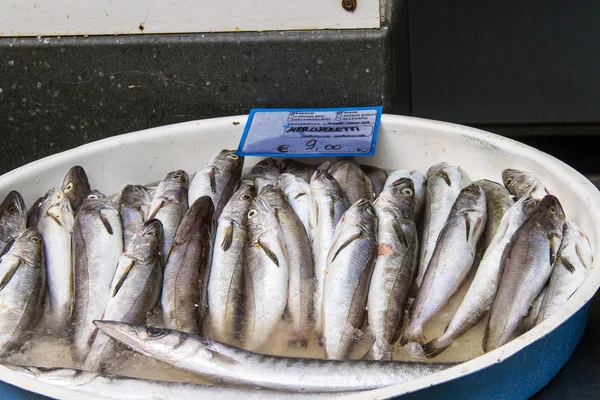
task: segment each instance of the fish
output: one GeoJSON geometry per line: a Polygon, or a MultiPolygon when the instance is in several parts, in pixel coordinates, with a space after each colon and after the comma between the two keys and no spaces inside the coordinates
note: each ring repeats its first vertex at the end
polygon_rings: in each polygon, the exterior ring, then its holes
{"type": "Polygon", "coordinates": [[[530,197],[523,197],[504,213],[498,228],[479,265],[474,278],[464,298],[441,336],[426,344],[423,349],[428,357],[435,357],[451,345],[455,339],[459,337],[480,321],[489,310],[498,286],[500,275],[502,254],[516,231],[529,216],[537,205],[536,200],[530,197]]]}
{"type": "Polygon", "coordinates": [[[425,275],[414,302],[410,320],[403,335],[403,343],[416,342],[421,344],[425,342],[424,329],[425,324],[430,321],[456,291],[469,272],[474,262],[477,243],[481,236],[486,222],[486,199],[484,191],[476,184],[472,184],[462,189],[452,207],[448,220],[441,231],[430,262],[426,270],[425,275]]]}
{"type": "Polygon", "coordinates": [[[360,165],[361,169],[369,179],[373,188],[374,198],[377,198],[383,190],[385,184],[388,177],[388,172],[385,170],[374,166],[366,165],[360,165]]]}
{"type": "Polygon", "coordinates": [[[533,173],[514,169],[506,169],[502,171],[502,179],[505,186],[510,193],[515,196],[517,200],[524,196],[529,196],[539,200],[543,199],[549,193],[541,180],[533,173]]]}
{"type": "Polygon", "coordinates": [[[422,238],[420,242],[420,250],[418,268],[415,284],[416,290],[420,287],[425,274],[433,254],[439,236],[448,219],[451,209],[461,190],[472,182],[466,172],[459,166],[454,166],[444,162],[430,167],[427,172],[427,182],[425,194],[424,219],[423,225],[422,238]]]}
{"type": "Polygon", "coordinates": [[[484,252],[492,241],[504,215],[508,209],[514,205],[515,201],[509,191],[502,185],[496,182],[485,179],[474,182],[477,184],[484,190],[486,197],[487,219],[483,235],[481,241],[481,246],[484,252]]]}
{"type": "MultiPolygon", "coordinates": [[[[162,273],[163,264],[162,259],[162,246],[163,234],[161,222],[155,218],[145,222],[141,228],[134,235],[125,251],[120,257],[110,290],[110,294],[102,318],[135,324],[145,324],[147,314],[156,304],[161,293],[162,273]]],[[[83,369],[89,371],[100,371],[102,367],[102,362],[114,356],[116,343],[107,335],[100,331],[95,334],[93,343],[83,365],[83,369]]]]}
{"type": "Polygon", "coordinates": [[[285,246],[284,237],[274,212],[262,198],[257,197],[253,201],[247,216],[247,222],[248,238],[245,250],[246,262],[244,266],[244,273],[245,303],[246,307],[242,333],[243,341],[243,348],[255,351],[268,342],[281,319],[287,303],[289,274],[288,257],[285,246]]]}
{"type": "Polygon", "coordinates": [[[217,226],[207,291],[208,310],[207,321],[208,336],[217,341],[230,344],[239,344],[244,306],[243,288],[244,288],[243,274],[245,259],[244,251],[247,239],[247,215],[256,193],[254,185],[243,184],[234,194],[224,208],[217,226]]]}
{"type": "Polygon", "coordinates": [[[301,178],[296,177],[291,174],[283,173],[278,177],[277,186],[282,189],[286,196],[288,201],[303,225],[307,234],[310,239],[310,230],[309,219],[311,203],[310,188],[310,184],[306,182],[301,178]]]}
{"type": "Polygon", "coordinates": [[[304,182],[309,183],[312,176],[316,170],[316,166],[310,165],[297,160],[289,159],[284,159],[280,166],[280,170],[282,174],[290,174],[294,176],[303,180],[304,182]]]}
{"type": "Polygon", "coordinates": [[[52,188],[46,194],[40,206],[41,217],[37,225],[37,230],[43,239],[47,277],[47,293],[46,310],[44,318],[45,324],[56,333],[63,332],[69,328],[72,313],[73,299],[73,276],[72,237],[75,221],[75,214],[68,198],[59,188],[52,188]]]}
{"type": "Polygon", "coordinates": [[[45,277],[46,279],[43,245],[43,239],[35,229],[29,228],[22,232],[15,240],[12,246],[0,259],[0,357],[4,357],[17,350],[32,336],[34,328],[38,322],[42,313],[42,304],[45,294],[46,286],[45,277]]]}
{"type": "Polygon", "coordinates": [[[564,223],[563,232],[563,238],[552,274],[548,284],[548,293],[543,303],[537,321],[537,325],[541,322],[556,313],[566,304],[568,300],[585,280],[587,272],[592,265],[593,259],[593,253],[587,236],[575,222],[569,221],[564,223]]]}
{"type": "MultiPolygon", "coordinates": [[[[257,388],[200,384],[133,378],[118,375],[64,368],[46,368],[29,366],[4,365],[0,367],[16,372],[26,377],[36,379],[43,383],[94,396],[101,393],[103,397],[114,399],[139,400],[162,398],[162,396],[181,400],[195,400],[200,398],[221,399],[225,400],[234,399],[254,399],[258,400],[267,399],[285,400],[308,399],[321,399],[337,397],[336,393],[308,393],[286,392],[257,388]]],[[[343,393],[348,394],[360,393],[359,391],[343,393]]]]}
{"type": "Polygon", "coordinates": [[[73,287],[73,308],[72,317],[73,333],[72,354],[76,362],[82,362],[89,351],[93,342],[95,329],[92,321],[102,317],[110,294],[111,285],[117,266],[120,257],[123,252],[123,238],[120,217],[115,204],[99,191],[93,190],[82,204],[75,218],[72,237],[73,287]]]}
{"type": "Polygon", "coordinates": [[[377,256],[369,289],[367,301],[367,319],[369,323],[369,332],[374,341],[373,347],[362,359],[385,360],[392,360],[391,346],[400,336],[403,323],[403,318],[416,272],[418,249],[418,235],[414,217],[414,209],[415,197],[413,181],[409,178],[400,178],[390,186],[386,187],[374,203],[374,207],[378,215],[377,256]]]}
{"type": "Polygon", "coordinates": [[[114,321],[97,321],[96,325],[107,334],[137,352],[201,376],[215,379],[225,384],[259,387],[286,392],[341,392],[373,389],[400,383],[427,376],[458,365],[458,363],[409,362],[393,361],[342,361],[307,358],[296,358],[264,355],[247,351],[187,333],[154,327],[136,326],[114,321]]]}
{"type": "Polygon", "coordinates": [[[517,336],[519,336],[536,326],[538,318],[547,294],[548,288],[548,283],[542,290],[535,298],[517,332],[517,336]]]}
{"type": "Polygon", "coordinates": [[[344,214],[336,227],[333,242],[327,259],[322,307],[323,340],[325,357],[329,359],[347,359],[354,343],[364,336],[360,329],[364,323],[366,314],[365,309],[376,253],[378,224],[377,213],[369,199],[360,199],[350,207],[344,214]]]}
{"type": "Polygon", "coordinates": [[[152,196],[144,185],[136,185],[128,184],[122,189],[117,203],[120,215],[123,233],[123,248],[127,249],[134,235],[143,225],[147,218],[152,200],[152,196]]]}
{"type": "Polygon", "coordinates": [[[339,183],[346,199],[347,204],[351,205],[363,198],[370,200],[374,200],[374,191],[370,180],[353,157],[341,157],[330,167],[328,171],[339,183]]]}
{"type": "Polygon", "coordinates": [[[27,209],[24,201],[21,195],[18,191],[13,190],[9,192],[3,201],[0,205],[0,250],[4,249],[4,247],[15,239],[26,229],[27,221],[27,209]]]}
{"type": "Polygon", "coordinates": [[[207,302],[206,295],[212,255],[212,246],[215,234],[216,223],[214,205],[210,196],[204,196],[197,199],[191,206],[183,218],[178,228],[168,255],[164,272],[162,295],[162,307],[164,320],[167,327],[193,333],[200,333],[207,310],[207,302]]]}
{"type": "MultiPolygon", "coordinates": [[[[317,166],[316,170],[319,171],[328,171],[329,169],[333,164],[330,160],[325,161],[317,166]]],[[[311,178],[312,180],[312,175],[311,178]]],[[[314,173],[313,174],[314,176],[314,173]]]]}
{"type": "Polygon", "coordinates": [[[163,257],[167,257],[172,244],[176,232],[181,221],[188,209],[188,196],[189,178],[187,173],[182,170],[177,170],[167,174],[165,178],[160,182],[153,196],[148,214],[147,219],[156,219],[160,220],[163,226],[163,257]]]}
{"type": "Polygon", "coordinates": [[[60,188],[61,190],[67,197],[75,214],[78,212],[83,202],[91,192],[91,189],[87,175],[83,167],[79,166],[73,166],[66,175],[60,188]]]}
{"type": "Polygon", "coordinates": [[[264,200],[273,211],[279,224],[287,256],[288,271],[288,297],[286,310],[290,320],[295,342],[306,348],[310,331],[314,325],[313,321],[314,265],[308,236],[299,218],[294,211],[282,190],[276,186],[268,185],[261,190],[259,197],[264,200]]]}
{"type": "Polygon", "coordinates": [[[327,257],[332,244],[336,226],[347,209],[347,205],[340,185],[335,178],[325,170],[317,170],[311,179],[310,187],[311,193],[311,206],[309,214],[309,229],[314,262],[315,274],[314,316],[316,333],[319,337],[322,332],[322,312],[323,294],[327,257]]]}
{"type": "Polygon", "coordinates": [[[401,178],[409,178],[413,181],[414,191],[414,218],[416,222],[420,221],[425,203],[426,177],[419,171],[414,169],[410,170],[406,169],[400,169],[389,173],[389,175],[384,186],[385,187],[389,186],[401,178]]]}
{"type": "Polygon", "coordinates": [[[39,207],[43,199],[43,196],[37,199],[27,210],[26,217],[26,228],[36,228],[40,217],[40,211],[39,207]]]}
{"type": "Polygon", "coordinates": [[[258,194],[262,188],[267,185],[276,185],[280,171],[277,162],[274,158],[267,158],[262,160],[253,166],[251,168],[247,173],[242,176],[240,185],[245,184],[251,184],[255,186],[258,194]]]}
{"type": "Polygon", "coordinates": [[[223,209],[237,188],[241,177],[244,161],[244,157],[236,155],[236,151],[223,149],[215,156],[203,167],[196,171],[190,183],[188,195],[188,204],[192,204],[198,198],[204,196],[209,196],[213,201],[216,218],[218,219],[223,209]]]}
{"type": "Polygon", "coordinates": [[[483,340],[483,349],[487,352],[495,349],[512,340],[519,331],[520,326],[536,296],[540,293],[549,280],[562,238],[563,225],[565,221],[565,215],[562,207],[558,199],[551,195],[546,195],[541,201],[531,215],[517,230],[504,252],[498,289],[492,304],[483,340]]]}

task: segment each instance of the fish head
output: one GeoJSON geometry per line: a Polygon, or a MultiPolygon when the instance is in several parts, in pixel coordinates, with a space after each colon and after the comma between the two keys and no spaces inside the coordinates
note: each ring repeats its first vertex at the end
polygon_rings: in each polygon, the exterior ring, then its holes
{"type": "Polygon", "coordinates": [[[573,247],[576,255],[578,257],[586,269],[590,268],[593,262],[593,252],[588,237],[576,223],[572,221],[565,221],[563,228],[563,238],[561,248],[573,247]]]}
{"type": "Polygon", "coordinates": [[[26,366],[4,365],[6,367],[25,376],[38,379],[39,381],[57,386],[78,386],[89,382],[101,374],[98,372],[94,372],[78,370],[66,368],[49,368],[26,366]]]}
{"type": "Polygon", "coordinates": [[[203,350],[202,341],[193,340],[187,340],[193,335],[180,331],[140,325],[132,325],[122,322],[113,321],[95,320],[93,322],[99,329],[112,338],[119,342],[144,355],[165,360],[176,361],[182,358],[192,356],[197,357],[203,354],[203,350]]]}
{"type": "Polygon", "coordinates": [[[103,209],[110,208],[116,208],[112,201],[106,196],[98,190],[92,190],[83,202],[79,211],[79,213],[92,212],[97,212],[103,209]]]}
{"type": "Polygon", "coordinates": [[[128,184],[122,190],[119,202],[120,207],[127,208],[136,208],[149,205],[151,201],[151,196],[146,187],[142,185],[138,185],[128,184]]]}
{"type": "Polygon", "coordinates": [[[457,198],[453,207],[456,211],[461,212],[465,210],[474,210],[480,212],[486,209],[486,199],[484,190],[477,184],[473,183],[463,188],[459,194],[457,198]]]}
{"type": "Polygon", "coordinates": [[[154,198],[160,197],[172,201],[182,201],[185,196],[186,199],[189,186],[189,175],[184,170],[177,170],[169,173],[166,176],[159,184],[155,192],[154,198]]]}
{"type": "Polygon", "coordinates": [[[362,197],[354,203],[343,215],[340,223],[345,220],[360,226],[364,230],[371,232],[377,230],[377,213],[371,201],[362,197]]]}
{"type": "Polygon", "coordinates": [[[565,222],[566,218],[564,211],[560,202],[555,196],[551,195],[547,195],[541,200],[536,208],[535,212],[539,213],[539,217],[544,221],[548,221],[554,226],[562,227],[565,222]]]}
{"type": "Polygon", "coordinates": [[[75,215],[68,197],[63,193],[61,189],[53,188],[47,192],[40,205],[40,209],[41,213],[40,218],[50,218],[56,222],[59,226],[64,227],[67,231],[71,231],[73,226],[75,215]]]}
{"type": "Polygon", "coordinates": [[[19,235],[10,249],[9,253],[14,256],[33,266],[40,267],[43,260],[43,242],[42,237],[36,229],[32,228],[28,228],[19,235]]]}
{"type": "Polygon", "coordinates": [[[537,177],[537,176],[530,172],[513,169],[505,169],[502,173],[502,179],[505,186],[510,193],[518,198],[529,195],[538,199],[542,199],[546,194],[545,187],[537,177]]]}
{"type": "Polygon", "coordinates": [[[265,200],[258,195],[252,202],[249,210],[247,214],[248,238],[250,243],[254,243],[262,236],[273,232],[277,232],[278,224],[276,217],[273,210],[265,200]]]}
{"type": "Polygon", "coordinates": [[[309,167],[308,165],[302,162],[291,159],[284,159],[280,166],[280,171],[283,173],[289,173],[294,175],[300,173],[304,173],[309,167]]]}
{"type": "Polygon", "coordinates": [[[281,188],[273,185],[266,185],[260,190],[259,197],[263,198],[268,205],[273,208],[278,208],[282,207],[287,203],[287,199],[281,188]]]}
{"type": "Polygon", "coordinates": [[[20,193],[13,190],[6,197],[0,206],[0,240],[7,242],[13,239],[21,232],[25,229],[27,221],[27,212],[25,203],[20,193]]]}
{"type": "Polygon", "coordinates": [[[220,153],[215,156],[213,160],[211,160],[211,164],[221,171],[233,171],[233,175],[239,177],[241,174],[244,162],[244,157],[236,154],[236,150],[223,149],[220,153]]]}
{"type": "Polygon", "coordinates": [[[282,190],[286,191],[288,187],[294,184],[295,184],[296,180],[301,178],[298,178],[294,175],[290,173],[285,172],[280,174],[277,180],[276,185],[282,189],[282,190]]]}
{"type": "Polygon", "coordinates": [[[82,166],[74,166],[67,172],[60,189],[65,193],[75,210],[78,210],[84,200],[91,190],[87,175],[82,166]]]}
{"type": "Polygon", "coordinates": [[[242,184],[238,190],[234,193],[221,214],[221,218],[231,220],[237,220],[238,216],[243,215],[242,220],[236,222],[242,224],[246,219],[247,211],[252,203],[252,202],[256,196],[256,189],[254,185],[248,184],[242,184]]]}
{"type": "Polygon", "coordinates": [[[392,210],[395,214],[400,214],[402,219],[412,219],[414,215],[414,209],[415,191],[414,184],[411,178],[405,177],[401,177],[392,182],[389,186],[386,187],[375,202],[376,206],[392,210]]]}
{"type": "Polygon", "coordinates": [[[163,234],[163,226],[160,220],[156,219],[150,219],[144,223],[140,229],[133,236],[126,251],[126,254],[136,260],[144,264],[153,264],[157,256],[162,259],[163,234]]]}
{"type": "Polygon", "coordinates": [[[336,179],[332,174],[325,170],[317,170],[314,174],[311,180],[311,190],[318,194],[324,195],[328,194],[332,195],[337,195],[341,196],[342,191],[339,183],[336,179]]]}
{"type": "Polygon", "coordinates": [[[257,163],[256,165],[263,167],[275,168],[279,169],[277,161],[275,158],[266,158],[257,163]]]}

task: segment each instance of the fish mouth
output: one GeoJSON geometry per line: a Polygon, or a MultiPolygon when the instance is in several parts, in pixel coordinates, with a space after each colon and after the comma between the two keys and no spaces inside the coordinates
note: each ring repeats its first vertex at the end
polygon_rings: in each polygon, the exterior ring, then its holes
{"type": "Polygon", "coordinates": [[[107,335],[117,341],[122,343],[135,350],[145,355],[149,355],[142,351],[142,344],[143,342],[132,325],[116,321],[109,321],[93,320],[94,325],[107,335]]]}

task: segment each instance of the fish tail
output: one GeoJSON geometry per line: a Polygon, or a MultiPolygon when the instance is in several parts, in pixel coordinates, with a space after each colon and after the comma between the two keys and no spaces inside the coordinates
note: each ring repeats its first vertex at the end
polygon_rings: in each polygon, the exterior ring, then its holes
{"type": "Polygon", "coordinates": [[[406,330],[401,340],[401,345],[405,345],[410,342],[415,342],[421,344],[426,343],[426,338],[424,334],[422,326],[417,326],[409,325],[406,330]]]}
{"type": "Polygon", "coordinates": [[[390,348],[390,344],[384,341],[376,341],[371,348],[362,358],[364,360],[388,360],[386,361],[392,360],[392,353],[390,348]]]}
{"type": "Polygon", "coordinates": [[[444,351],[452,344],[453,340],[448,340],[441,336],[423,345],[423,350],[425,353],[426,357],[431,358],[435,357],[444,351]]]}

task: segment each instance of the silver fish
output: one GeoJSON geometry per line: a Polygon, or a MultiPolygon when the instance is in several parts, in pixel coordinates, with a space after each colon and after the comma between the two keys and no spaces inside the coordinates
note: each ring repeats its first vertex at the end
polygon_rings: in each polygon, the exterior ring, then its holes
{"type": "Polygon", "coordinates": [[[190,184],[188,196],[188,204],[192,204],[198,198],[204,196],[209,196],[213,201],[216,218],[218,219],[223,209],[237,188],[242,172],[244,157],[237,156],[235,150],[221,150],[221,152],[211,159],[206,165],[195,172],[190,184]]]}
{"type": "Polygon", "coordinates": [[[40,210],[39,206],[40,206],[43,199],[43,197],[39,197],[27,210],[26,227],[29,228],[36,228],[40,217],[40,210]]]}
{"type": "MultiPolygon", "coordinates": [[[[230,400],[230,399],[251,400],[273,399],[278,400],[315,399],[334,398],[340,395],[335,393],[308,393],[286,392],[255,388],[228,386],[223,386],[141,379],[110,374],[63,368],[46,368],[27,366],[4,365],[0,368],[6,368],[19,373],[26,377],[35,378],[41,382],[74,391],[91,395],[95,397],[101,392],[104,398],[131,400],[142,400],[164,398],[172,398],[180,400],[195,400],[203,398],[230,400]]],[[[346,392],[344,394],[360,393],[358,392],[346,392]]]]}
{"type": "Polygon", "coordinates": [[[477,243],[481,236],[486,222],[486,203],[485,194],[481,188],[474,183],[462,189],[454,204],[447,222],[440,233],[435,249],[421,286],[415,299],[410,320],[403,337],[403,343],[413,341],[424,344],[424,327],[446,303],[459,287],[472,267],[474,261],[477,243]]]}
{"type": "Polygon", "coordinates": [[[362,333],[360,329],[364,322],[366,314],[365,309],[377,248],[377,214],[371,202],[366,199],[360,199],[347,210],[340,220],[336,228],[333,242],[327,259],[322,310],[323,339],[325,356],[329,359],[346,359],[354,343],[362,338],[362,333]]]}
{"type": "Polygon", "coordinates": [[[401,178],[385,189],[374,203],[378,218],[378,240],[377,255],[367,301],[367,309],[370,333],[374,340],[374,345],[363,359],[392,360],[391,344],[396,341],[401,333],[403,318],[416,271],[418,248],[418,236],[414,216],[414,187],[411,178],[401,178]]]}
{"type": "Polygon", "coordinates": [[[0,257],[0,357],[6,356],[13,350],[20,348],[32,334],[32,330],[37,323],[41,314],[42,304],[45,294],[45,268],[42,238],[36,230],[31,228],[26,230],[18,236],[9,251],[0,257]]]}
{"type": "Polygon", "coordinates": [[[380,361],[345,361],[269,356],[250,352],[186,333],[152,327],[136,326],[110,321],[96,321],[97,326],[110,336],[142,354],[150,356],[196,374],[215,379],[224,383],[266,388],[275,390],[297,392],[340,392],[373,389],[400,383],[426,376],[457,365],[457,363],[432,363],[380,361]]]}
{"type": "Polygon", "coordinates": [[[213,203],[211,198],[207,196],[202,196],[194,202],[184,216],[178,228],[166,262],[162,292],[162,302],[163,316],[167,327],[193,333],[199,333],[202,327],[207,305],[206,295],[212,255],[212,247],[216,222],[213,203]]]}
{"type": "Polygon", "coordinates": [[[247,239],[247,215],[256,193],[253,185],[243,184],[231,198],[223,210],[218,222],[207,290],[208,311],[207,322],[208,335],[215,340],[225,343],[237,344],[239,339],[243,314],[243,274],[245,259],[244,251],[247,239]]]}
{"type": "Polygon", "coordinates": [[[316,170],[316,167],[296,160],[290,159],[286,159],[281,162],[280,169],[282,174],[290,174],[296,177],[301,179],[308,184],[312,176],[316,170]]]}
{"type": "Polygon", "coordinates": [[[241,184],[250,184],[255,186],[257,193],[266,185],[276,185],[279,174],[279,167],[276,160],[273,158],[267,158],[262,160],[253,166],[251,168],[247,173],[242,176],[241,180],[241,184]]]}
{"type": "Polygon", "coordinates": [[[74,212],[66,195],[59,188],[53,188],[48,191],[40,206],[41,217],[37,225],[38,230],[43,239],[44,245],[47,274],[48,297],[46,303],[45,325],[56,332],[63,332],[67,329],[71,319],[73,300],[72,237],[75,220],[74,212]]]}
{"type": "Polygon", "coordinates": [[[328,253],[332,245],[335,229],[347,207],[342,190],[338,182],[326,170],[317,170],[313,176],[310,183],[311,197],[311,206],[309,217],[310,236],[314,259],[315,277],[314,316],[316,333],[320,336],[322,332],[322,314],[323,292],[328,253]]]}
{"type": "Polygon", "coordinates": [[[536,200],[540,200],[549,193],[539,178],[534,174],[529,172],[512,169],[507,169],[502,172],[502,179],[505,186],[511,194],[515,196],[517,200],[524,196],[529,196],[535,198],[536,200]]]}
{"type": "Polygon", "coordinates": [[[548,285],[546,285],[539,294],[535,298],[526,315],[522,322],[518,332],[519,335],[524,333],[535,327],[548,291],[548,285]]]}
{"type": "Polygon", "coordinates": [[[548,286],[548,293],[542,306],[537,322],[539,324],[544,320],[557,312],[565,305],[568,300],[584,281],[588,270],[592,266],[593,258],[593,253],[588,239],[578,225],[571,221],[567,221],[564,225],[563,232],[563,238],[554,268],[548,286]]]}
{"type": "Polygon", "coordinates": [[[377,198],[383,190],[385,184],[388,177],[388,172],[385,170],[374,166],[366,165],[360,165],[361,169],[369,179],[374,193],[374,197],[377,198]]]}
{"type": "MultiPolygon", "coordinates": [[[[10,242],[17,238],[26,229],[27,219],[27,211],[24,200],[19,192],[13,190],[8,194],[0,205],[0,251],[10,242]]],[[[34,228],[37,226],[31,226],[34,228]]]]}
{"type": "Polygon", "coordinates": [[[313,313],[314,277],[314,268],[311,250],[307,234],[300,220],[288,202],[285,195],[279,187],[269,185],[264,187],[258,196],[265,201],[273,211],[281,230],[286,251],[289,271],[287,310],[294,335],[294,341],[302,345],[306,345],[308,335],[314,324],[312,320],[313,313]]]}
{"type": "Polygon", "coordinates": [[[247,215],[248,239],[245,252],[246,256],[246,263],[244,267],[245,295],[245,303],[246,307],[243,331],[244,348],[254,351],[258,349],[268,341],[281,318],[287,303],[289,274],[288,259],[282,232],[273,211],[263,199],[257,197],[253,202],[250,210],[247,215]]]}
{"type": "Polygon", "coordinates": [[[82,166],[73,166],[68,172],[65,177],[61,186],[61,190],[67,197],[75,214],[77,213],[83,202],[91,192],[91,190],[87,175],[82,166]]]}
{"type": "Polygon", "coordinates": [[[362,170],[357,161],[351,157],[344,157],[339,159],[329,168],[328,172],[339,182],[347,202],[347,204],[353,204],[363,198],[370,200],[374,200],[374,191],[370,180],[362,170]]]}
{"type": "Polygon", "coordinates": [[[167,257],[173,241],[177,229],[188,208],[188,194],[189,178],[187,173],[182,170],[178,170],[169,173],[159,184],[154,194],[147,219],[151,219],[156,218],[162,222],[164,235],[163,240],[163,257],[167,257]]]}
{"type": "Polygon", "coordinates": [[[515,204],[515,202],[509,191],[502,185],[493,181],[485,179],[474,182],[477,184],[484,190],[486,197],[487,219],[483,235],[481,241],[481,246],[484,252],[485,252],[494,238],[503,217],[507,210],[515,204]]]}
{"type": "MultiPolygon", "coordinates": [[[[133,237],[128,247],[120,258],[117,267],[111,286],[109,298],[102,318],[136,324],[143,324],[146,320],[147,313],[155,306],[160,295],[162,272],[162,225],[159,220],[153,219],[146,222],[133,237]]],[[[97,332],[90,350],[83,365],[83,369],[90,371],[99,371],[103,361],[113,356],[115,351],[115,342],[108,336],[102,332],[97,332]]]]}
{"type": "Polygon", "coordinates": [[[483,318],[490,308],[499,283],[502,254],[516,231],[530,215],[537,204],[534,198],[528,197],[523,197],[512,206],[504,215],[494,237],[486,251],[479,265],[475,276],[466,294],[447,327],[444,334],[425,345],[424,350],[429,357],[433,357],[439,354],[452,344],[455,339],[463,334],[483,318]]]}
{"type": "Polygon", "coordinates": [[[148,190],[142,185],[126,185],[122,190],[118,200],[118,204],[123,232],[123,236],[124,248],[127,249],[134,234],[142,227],[148,216],[152,197],[148,190]]]}
{"type": "Polygon", "coordinates": [[[483,349],[487,352],[495,349],[512,340],[519,332],[522,321],[526,315],[533,301],[549,280],[562,237],[562,231],[565,220],[564,212],[557,198],[548,194],[538,205],[531,215],[515,233],[503,255],[502,271],[497,292],[492,304],[490,315],[483,341],[483,349]]]}
{"type": "Polygon", "coordinates": [[[310,184],[299,178],[287,173],[283,173],[278,177],[277,186],[283,190],[286,196],[288,201],[299,218],[310,238],[310,225],[309,225],[311,201],[310,190],[310,184]]]}
{"type": "Polygon", "coordinates": [[[439,235],[446,223],[451,209],[461,190],[472,182],[469,177],[463,169],[459,166],[453,166],[445,162],[431,166],[427,172],[427,182],[425,200],[425,207],[424,222],[422,236],[420,243],[420,250],[418,268],[415,285],[416,289],[420,287],[428,266],[433,255],[439,235]]]}
{"type": "Polygon", "coordinates": [[[95,328],[91,321],[102,317],[110,294],[111,285],[119,259],[123,251],[122,229],[119,214],[115,206],[108,198],[98,191],[94,190],[84,201],[75,219],[72,238],[73,248],[73,277],[74,281],[73,294],[73,308],[72,321],[74,330],[73,335],[73,356],[78,361],[82,361],[90,349],[93,339],[95,328]]]}
{"type": "Polygon", "coordinates": [[[414,209],[415,221],[419,221],[422,214],[425,203],[426,185],[426,177],[419,170],[412,170],[402,169],[391,172],[388,177],[384,186],[385,187],[389,186],[401,178],[409,178],[413,181],[414,191],[414,209]]]}

